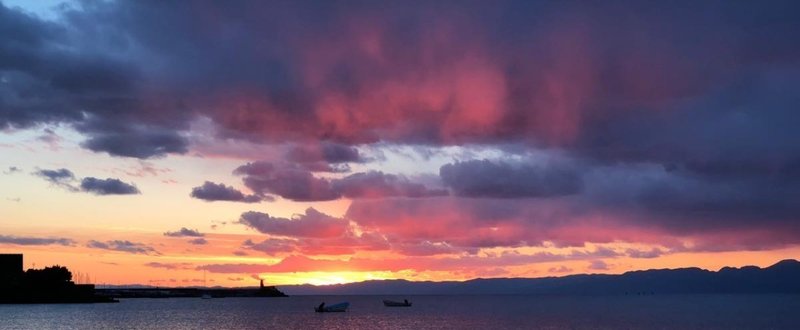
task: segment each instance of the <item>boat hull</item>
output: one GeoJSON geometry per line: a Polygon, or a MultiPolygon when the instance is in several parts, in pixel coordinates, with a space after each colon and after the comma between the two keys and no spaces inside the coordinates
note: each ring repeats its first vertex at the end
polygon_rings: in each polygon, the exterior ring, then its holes
{"type": "Polygon", "coordinates": [[[411,307],[411,302],[403,302],[387,300],[383,300],[384,305],[387,307],[411,307]]]}
{"type": "Polygon", "coordinates": [[[319,313],[340,312],[347,312],[345,311],[349,308],[349,304],[348,302],[344,302],[342,303],[336,304],[328,306],[325,306],[321,309],[317,307],[316,306],[315,311],[319,313]]]}

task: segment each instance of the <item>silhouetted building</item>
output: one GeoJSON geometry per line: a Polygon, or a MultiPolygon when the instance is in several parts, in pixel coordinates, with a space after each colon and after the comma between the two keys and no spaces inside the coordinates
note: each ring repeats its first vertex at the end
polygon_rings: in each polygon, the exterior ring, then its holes
{"type": "Polygon", "coordinates": [[[0,254],[0,303],[85,303],[104,302],[116,302],[112,298],[95,295],[95,289],[93,284],[76,285],[72,280],[72,273],[65,267],[56,265],[39,269],[29,269],[23,272],[23,254],[0,254]]]}
{"type": "Polygon", "coordinates": [[[16,285],[21,280],[23,273],[23,254],[0,254],[0,286],[5,286],[16,285]]]}
{"type": "Polygon", "coordinates": [[[23,270],[23,254],[0,254],[0,274],[17,273],[21,273],[23,270]]]}

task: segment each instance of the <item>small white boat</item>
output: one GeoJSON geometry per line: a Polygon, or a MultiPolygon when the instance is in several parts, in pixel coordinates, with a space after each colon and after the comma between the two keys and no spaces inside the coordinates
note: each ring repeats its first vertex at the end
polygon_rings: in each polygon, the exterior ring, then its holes
{"type": "Polygon", "coordinates": [[[401,301],[383,300],[384,306],[389,307],[409,307],[413,304],[407,300],[401,301]]]}
{"type": "Polygon", "coordinates": [[[201,299],[212,299],[212,296],[209,294],[202,294],[201,297],[201,299]]]}
{"type": "Polygon", "coordinates": [[[345,312],[349,306],[349,302],[343,302],[337,304],[331,305],[327,305],[327,307],[324,303],[317,307],[315,307],[315,311],[320,313],[327,312],[345,312]]]}

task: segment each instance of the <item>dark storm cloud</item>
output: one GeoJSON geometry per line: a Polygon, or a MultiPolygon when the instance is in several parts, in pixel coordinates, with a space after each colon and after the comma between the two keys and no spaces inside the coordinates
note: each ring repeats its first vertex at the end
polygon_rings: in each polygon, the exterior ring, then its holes
{"type": "Polygon", "coordinates": [[[237,168],[233,174],[242,175],[244,184],[259,195],[274,194],[290,200],[301,201],[323,201],[343,198],[429,197],[446,195],[447,191],[439,189],[431,189],[422,184],[413,182],[404,176],[383,173],[379,171],[373,171],[352,174],[339,179],[330,179],[317,177],[310,171],[292,164],[278,164],[260,161],[248,163],[237,168]]]}
{"type": "Polygon", "coordinates": [[[246,195],[232,187],[221,184],[216,184],[212,182],[205,181],[203,185],[192,189],[191,197],[207,201],[232,201],[250,203],[261,202],[262,197],[254,195],[246,195]]]}
{"type": "Polygon", "coordinates": [[[72,246],[76,243],[74,240],[66,238],[55,238],[49,237],[45,238],[39,237],[14,236],[6,235],[0,235],[0,244],[26,245],[53,245],[72,246]]]}
{"type": "Polygon", "coordinates": [[[444,165],[440,169],[440,175],[444,184],[453,190],[456,195],[470,197],[514,198],[527,197],[549,197],[575,194],[581,191],[582,183],[581,173],[575,168],[569,165],[563,164],[534,165],[520,162],[513,163],[505,161],[473,160],[444,165]]]}
{"type": "MultiPolygon", "coordinates": [[[[794,1],[775,1],[767,5],[743,2],[686,2],[679,5],[614,0],[600,4],[524,1],[503,1],[496,3],[396,3],[390,4],[333,2],[279,3],[226,3],[199,1],[188,12],[186,4],[155,2],[80,3],[62,11],[60,20],[43,21],[6,7],[0,9],[4,36],[0,64],[6,80],[1,119],[4,126],[24,126],[47,121],[74,122],[88,137],[87,148],[117,155],[143,158],[187,151],[186,140],[166,132],[185,131],[194,115],[205,115],[222,127],[222,135],[259,140],[365,142],[378,141],[439,143],[492,142],[525,139],[548,145],[608,150],[612,154],[635,152],[626,146],[653,146],[654,139],[601,142],[605,128],[639,115],[641,124],[664,123],[664,129],[681,131],[694,125],[686,120],[672,121],[672,110],[687,101],[707,99],[711,103],[726,100],[715,92],[740,88],[743,98],[794,88],[800,45],[794,37],[800,26],[789,14],[799,6],[794,1]],[[85,122],[119,122],[125,129],[117,136],[85,122]],[[171,22],[168,30],[158,22],[171,22]]],[[[323,146],[319,157],[333,162],[358,159],[351,149],[323,146]]],[[[721,111],[699,122],[711,124],[742,105],[734,98],[731,104],[710,104],[721,111]]],[[[715,145],[725,133],[713,131],[698,136],[715,145]]],[[[312,155],[303,150],[289,154],[305,161],[312,155]]],[[[780,117],[793,116],[785,105],[776,110],[780,117]]],[[[764,96],[757,105],[774,105],[764,96]]],[[[746,147],[749,142],[737,141],[731,144],[746,147]]],[[[637,128],[624,126],[621,135],[637,128]]]]}
{"type": "Polygon", "coordinates": [[[267,166],[264,164],[250,163],[237,169],[235,173],[256,173],[254,174],[245,174],[243,181],[248,188],[259,195],[275,194],[289,200],[302,201],[324,201],[338,199],[341,195],[332,188],[329,180],[316,177],[309,170],[294,168],[276,168],[263,172],[258,168],[267,166]],[[251,171],[256,168],[255,172],[251,171]]]}
{"type": "Polygon", "coordinates": [[[188,140],[172,130],[168,129],[153,127],[135,126],[125,126],[122,131],[115,131],[93,130],[89,133],[91,137],[84,142],[82,146],[93,151],[100,152],[106,152],[111,155],[140,158],[148,158],[164,155],[170,153],[182,154],[188,151],[188,140]]]}
{"type": "Polygon", "coordinates": [[[388,174],[378,171],[370,171],[363,173],[357,173],[338,179],[332,181],[332,188],[346,198],[373,198],[396,197],[419,197],[440,196],[447,195],[447,191],[439,189],[430,189],[422,184],[412,182],[404,176],[388,174]]]}
{"type": "Polygon", "coordinates": [[[170,232],[170,231],[164,233],[164,236],[175,237],[201,237],[206,236],[203,234],[196,230],[183,227],[178,230],[179,231],[174,231],[170,232]]]}
{"type": "Polygon", "coordinates": [[[79,57],[54,71],[53,75],[50,79],[50,86],[57,90],[62,90],[72,94],[94,93],[103,94],[113,94],[128,91],[133,89],[137,79],[137,70],[123,62],[115,61],[109,58],[91,57],[79,57]]]}
{"type": "MultiPolygon", "coordinates": [[[[797,233],[800,190],[800,139],[797,132],[800,77],[800,21],[792,14],[800,10],[798,1],[745,2],[731,1],[642,2],[621,0],[598,3],[540,1],[458,2],[230,2],[198,1],[193,3],[128,1],[80,3],[49,22],[0,5],[0,64],[0,128],[32,127],[38,124],[59,122],[71,125],[85,136],[84,148],[113,155],[144,158],[189,151],[186,133],[192,119],[209,118],[223,138],[297,145],[287,155],[294,167],[256,164],[241,170],[245,185],[260,197],[272,194],[300,202],[340,199],[349,183],[368,177],[392,197],[411,190],[403,180],[365,173],[340,182],[315,176],[315,172],[344,172],[343,165],[365,159],[352,146],[372,142],[448,145],[521,143],[530,148],[557,149],[578,159],[583,171],[602,174],[614,166],[616,180],[582,180],[565,169],[467,160],[442,167],[442,179],[456,195],[490,198],[570,199],[572,208],[627,216],[629,226],[668,228],[674,233],[691,234],[701,231],[769,229],[797,233]],[[664,174],[640,173],[636,166],[662,165],[664,174]]],[[[349,195],[363,195],[363,187],[348,188],[349,195]]]]}
{"type": "Polygon", "coordinates": [[[311,163],[323,161],[329,163],[363,162],[364,160],[357,149],[353,147],[345,145],[330,143],[325,142],[319,145],[302,145],[296,146],[288,151],[286,157],[288,161],[302,163],[311,163]]]}
{"type": "Polygon", "coordinates": [[[291,165],[286,166],[269,162],[258,161],[245,164],[234,170],[234,174],[243,176],[243,183],[251,190],[260,196],[271,194],[278,195],[286,199],[301,201],[321,201],[338,199],[341,195],[333,189],[327,179],[315,177],[312,172],[304,168],[291,165]]]}
{"type": "Polygon", "coordinates": [[[800,79],[792,76],[796,69],[788,69],[781,72],[754,73],[731,86],[722,86],[714,93],[697,97],[665,112],[650,111],[616,116],[606,122],[587,125],[579,148],[580,152],[598,159],[619,162],[655,162],[664,164],[666,168],[705,176],[709,179],[721,180],[763,176],[781,177],[796,180],[800,177],[800,145],[789,123],[800,119],[797,114],[790,110],[800,99],[791,86],[800,86],[800,79]]]}
{"type": "Polygon", "coordinates": [[[299,163],[292,164],[292,167],[316,173],[320,172],[337,173],[346,173],[351,171],[349,164],[343,163],[335,164],[322,161],[317,162],[299,163]]]}
{"type": "Polygon", "coordinates": [[[160,253],[151,247],[141,243],[124,240],[117,240],[101,241],[91,240],[87,243],[87,247],[96,249],[100,249],[124,252],[135,254],[146,254],[151,255],[153,254],[158,255],[160,253]]]}
{"type": "Polygon", "coordinates": [[[658,164],[617,168],[606,167],[593,169],[586,177],[585,191],[580,202],[584,208],[615,210],[640,217],[647,223],[668,229],[675,233],[713,232],[721,229],[756,230],[760,228],[770,228],[777,232],[800,232],[800,224],[796,220],[800,207],[791,201],[800,197],[800,182],[779,176],[767,175],[750,175],[739,177],[720,178],[678,169],[666,169],[658,164]]]}
{"type": "Polygon", "coordinates": [[[84,191],[98,195],[123,195],[140,194],[139,190],[136,186],[114,178],[101,179],[92,177],[86,177],[81,180],[80,189],[84,191]]]}
{"type": "Polygon", "coordinates": [[[175,133],[175,129],[185,129],[189,117],[171,102],[145,98],[140,87],[144,79],[140,70],[142,63],[136,63],[136,59],[119,56],[132,46],[118,43],[122,36],[118,28],[97,29],[86,23],[92,19],[88,11],[64,11],[62,19],[55,21],[43,21],[0,4],[0,33],[6,37],[0,41],[0,128],[15,127],[23,128],[46,122],[67,122],[89,138],[83,145],[91,150],[107,152],[112,155],[144,158],[172,153],[182,153],[186,151],[188,141],[175,133]],[[107,123],[114,123],[112,130],[107,123]]]}
{"type": "MultiPolygon", "coordinates": [[[[757,152],[765,134],[792,134],[784,124],[765,132],[770,123],[787,123],[793,114],[786,106],[794,103],[795,70],[800,47],[793,36],[800,26],[784,13],[798,9],[793,1],[777,1],[768,6],[743,3],[685,3],[679,6],[618,1],[589,5],[505,0],[491,6],[483,4],[350,5],[336,2],[295,4],[198,2],[190,16],[180,4],[125,2],[87,5],[64,11],[61,21],[45,22],[2,6],[4,36],[2,66],[6,75],[4,124],[18,126],[53,120],[75,122],[88,137],[85,147],[117,155],[143,158],[186,151],[187,141],[175,132],[185,130],[193,112],[204,112],[230,134],[259,139],[289,139],[305,136],[320,140],[359,141],[467,141],[482,142],[532,137],[545,143],[574,146],[601,157],[668,158],[681,163],[682,148],[745,148],[757,152]],[[413,73],[447,68],[466,59],[464,53],[478,58],[474,72],[500,72],[499,109],[487,108],[482,130],[473,129],[470,116],[483,110],[458,103],[459,97],[469,97],[470,90],[449,93],[454,102],[433,102],[435,92],[426,95],[428,80],[413,80],[413,73]],[[695,112],[675,111],[683,100],[703,102],[708,113],[689,118],[695,112]],[[725,119],[755,107],[767,110],[737,124],[725,119]],[[307,43],[327,47],[328,62],[319,60],[304,48],[307,43]],[[248,92],[224,91],[221,86],[243,87],[264,93],[262,100],[248,92]],[[429,24],[433,12],[443,25],[460,32],[454,35],[429,24]],[[156,82],[166,93],[150,96],[141,86],[156,82]],[[123,122],[121,131],[107,131],[100,122],[123,122]],[[374,87],[386,101],[362,100],[374,87]],[[363,26],[348,24],[358,17],[372,17],[363,26]],[[216,112],[215,103],[242,105],[216,112]],[[657,145],[669,147],[658,155],[647,152],[657,145]],[[385,116],[365,112],[385,106],[385,116]],[[432,112],[396,111],[415,106],[432,112]],[[745,133],[747,139],[724,139],[728,135],[745,133]],[[438,32],[442,39],[432,44],[427,37],[438,32]],[[152,22],[172,22],[169,30],[152,22]],[[694,135],[698,144],[683,143],[694,135]],[[272,31],[253,36],[247,31],[272,31]],[[706,124],[708,131],[692,127],[706,124]],[[77,55],[62,50],[79,49],[77,55]],[[523,61],[528,55],[539,61],[523,61]]],[[[360,156],[348,146],[324,143],[316,150],[301,147],[288,153],[291,159],[307,162],[314,158],[333,162],[358,161],[360,156]]],[[[464,81],[480,83],[488,74],[462,77],[464,81]]],[[[458,67],[445,74],[459,79],[458,67]]]]}

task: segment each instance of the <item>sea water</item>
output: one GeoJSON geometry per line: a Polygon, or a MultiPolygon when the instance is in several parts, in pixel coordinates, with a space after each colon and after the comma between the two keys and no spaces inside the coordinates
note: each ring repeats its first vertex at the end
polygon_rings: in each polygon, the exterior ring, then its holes
{"type": "Polygon", "coordinates": [[[196,298],[124,299],[114,304],[0,305],[0,328],[5,329],[800,329],[800,295],[766,295],[753,295],[543,296],[296,296],[285,298],[226,298],[204,299],[196,298]],[[350,309],[343,313],[315,313],[313,308],[323,301],[329,304],[350,301],[350,309]],[[413,307],[383,307],[382,299],[410,300],[413,307]]]}

